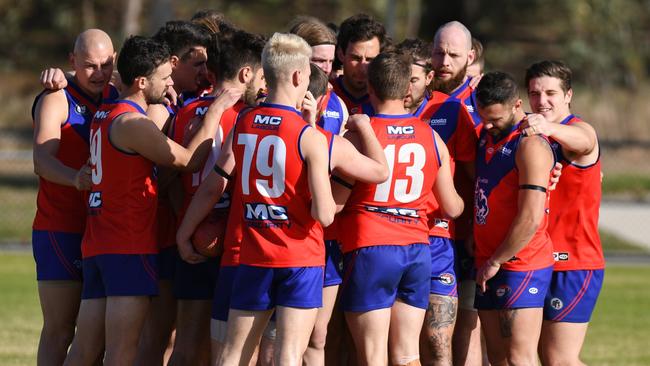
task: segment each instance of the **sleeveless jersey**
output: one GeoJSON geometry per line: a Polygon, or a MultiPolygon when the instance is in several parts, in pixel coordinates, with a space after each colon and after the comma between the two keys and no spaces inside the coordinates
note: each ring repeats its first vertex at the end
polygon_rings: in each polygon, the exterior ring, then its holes
{"type": "Polygon", "coordinates": [[[378,115],[371,118],[371,124],[376,135],[385,152],[390,171],[389,179],[380,184],[370,184],[356,182],[344,209],[340,214],[338,225],[344,253],[363,247],[385,245],[408,245],[416,243],[428,243],[427,202],[440,166],[440,161],[433,131],[418,119],[410,115],[378,115]]]}
{"type": "MultiPolygon", "coordinates": [[[[86,220],[86,193],[79,191],[75,188],[58,184],[39,177],[39,189],[37,197],[37,209],[33,224],[33,230],[42,230],[83,234],[86,220]]],[[[69,80],[67,87],[63,88],[68,104],[68,111],[66,120],[61,126],[59,146],[56,157],[61,163],[71,168],[78,170],[86,163],[89,155],[89,136],[90,124],[94,114],[101,102],[86,94],[73,80],[69,80]]],[[[109,99],[115,99],[117,92],[113,85],[107,85],[102,94],[102,98],[109,99]]],[[[36,105],[45,92],[44,91],[37,96],[32,107],[32,118],[34,118],[36,105]]]]}
{"type": "Polygon", "coordinates": [[[317,125],[323,129],[334,134],[339,134],[343,125],[347,118],[347,109],[341,98],[332,90],[329,88],[321,103],[324,107],[320,117],[317,122],[317,125]]]}
{"type": "MultiPolygon", "coordinates": [[[[332,151],[334,143],[334,138],[335,134],[320,127],[317,129],[326,137],[328,144],[328,153],[329,159],[328,168],[331,175],[332,170],[331,163],[332,151]]],[[[334,221],[327,227],[323,228],[324,234],[324,240],[338,240],[337,220],[337,216],[335,216],[334,221]]]]}
{"type": "MultiPolygon", "coordinates": [[[[212,170],[219,156],[223,142],[235,124],[239,112],[247,106],[239,100],[233,107],[226,110],[222,115],[220,120],[220,124],[213,142],[212,149],[203,167],[200,171],[193,173],[183,173],[181,177],[185,194],[183,202],[183,207],[179,216],[181,219],[189,205],[194,194],[200,184],[212,170]]],[[[215,98],[210,96],[195,99],[187,104],[179,110],[173,122],[171,135],[173,140],[179,144],[185,146],[189,143],[186,133],[190,122],[195,118],[200,118],[205,114],[215,98]]],[[[215,208],[222,209],[224,215],[227,215],[227,210],[230,205],[230,190],[226,190],[215,208]]]]}
{"type": "Polygon", "coordinates": [[[471,78],[468,77],[466,81],[456,90],[450,94],[450,97],[458,100],[464,105],[471,116],[477,135],[479,134],[482,127],[481,119],[478,113],[477,101],[476,100],[475,90],[470,87],[471,78]]]}
{"type": "Polygon", "coordinates": [[[342,99],[350,115],[357,114],[365,114],[369,116],[374,115],[374,109],[370,103],[368,94],[365,95],[359,98],[356,98],[349,93],[345,88],[343,84],[343,76],[339,76],[333,83],[333,89],[336,94],[342,99]]]}
{"type": "MultiPolygon", "coordinates": [[[[482,131],[477,153],[476,168],[476,178],[474,212],[474,234],[476,245],[475,260],[478,268],[495,252],[507,235],[518,211],[518,198],[519,188],[518,171],[515,164],[515,156],[519,145],[523,137],[516,124],[507,136],[498,141],[486,131],[482,131]]],[[[502,264],[501,268],[514,271],[528,271],[547,267],[553,265],[552,248],[550,237],[547,231],[548,213],[548,192],[545,201],[544,214],[542,220],[533,236],[523,249],[507,262],[502,264]]]]}
{"type": "Polygon", "coordinates": [[[124,113],[134,112],[144,114],[144,110],[135,103],[125,100],[103,104],[97,111],[91,124],[90,137],[90,146],[92,170],[92,185],[88,201],[88,214],[85,232],[82,243],[82,254],[84,258],[102,254],[154,254],[159,251],[156,241],[157,227],[156,217],[157,211],[157,194],[153,163],[139,154],[122,151],[112,144],[109,135],[111,126],[114,120],[124,113]]]}
{"type": "MultiPolygon", "coordinates": [[[[414,115],[426,123],[439,134],[449,150],[452,175],[455,170],[455,161],[473,162],[475,158],[477,141],[471,117],[463,105],[457,100],[443,93],[434,91],[431,96],[427,96],[414,115]]],[[[428,205],[428,211],[430,231],[428,235],[449,238],[455,238],[454,222],[447,219],[443,216],[435,197],[432,193],[428,205]]]]}
{"type": "Polygon", "coordinates": [[[300,148],[300,140],[303,133],[310,126],[306,124],[297,110],[288,106],[265,103],[261,103],[258,107],[244,114],[236,124],[233,145],[233,151],[236,162],[236,180],[234,189],[241,198],[236,204],[241,205],[243,237],[239,263],[265,267],[290,267],[323,266],[325,253],[322,227],[311,215],[311,197],[308,181],[307,170],[300,148]]]}
{"type": "MultiPolygon", "coordinates": [[[[598,230],[599,209],[601,198],[601,168],[600,157],[593,165],[581,166],[574,164],[567,160],[562,151],[562,147],[558,142],[551,140],[551,145],[563,167],[561,179],[551,196],[550,207],[549,225],[548,230],[553,243],[555,263],[554,270],[558,271],[575,270],[588,270],[601,269],[606,267],[598,230]]],[[[567,125],[580,121],[578,117],[570,115],[560,123],[567,125]]]]}

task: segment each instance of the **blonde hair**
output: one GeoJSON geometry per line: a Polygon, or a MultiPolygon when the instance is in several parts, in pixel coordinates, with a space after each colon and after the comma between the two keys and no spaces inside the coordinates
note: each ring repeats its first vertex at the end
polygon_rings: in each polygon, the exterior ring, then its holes
{"type": "Polygon", "coordinates": [[[274,33],[274,35],[269,39],[264,48],[262,54],[262,64],[266,81],[270,87],[276,86],[279,81],[290,77],[294,70],[303,69],[308,66],[312,53],[311,48],[305,40],[298,36],[293,34],[279,33],[274,33]]]}

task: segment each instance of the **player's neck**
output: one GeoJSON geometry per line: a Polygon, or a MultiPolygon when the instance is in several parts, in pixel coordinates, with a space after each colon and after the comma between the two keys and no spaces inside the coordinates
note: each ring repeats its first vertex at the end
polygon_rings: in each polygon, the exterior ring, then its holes
{"type": "Polygon", "coordinates": [[[281,87],[276,87],[268,90],[268,94],[264,103],[281,105],[288,106],[293,108],[297,108],[296,102],[297,98],[291,91],[281,87]]]}
{"type": "Polygon", "coordinates": [[[123,100],[127,100],[132,102],[136,104],[146,111],[148,107],[148,105],[142,91],[134,91],[130,89],[128,89],[124,91],[126,92],[121,93],[119,97],[119,99],[123,100]]]}
{"type": "Polygon", "coordinates": [[[463,78],[461,83],[453,90],[448,94],[451,94],[456,93],[458,91],[464,86],[467,81],[469,77],[466,74],[463,78]]]}
{"type": "Polygon", "coordinates": [[[410,114],[404,107],[403,100],[399,99],[394,100],[389,100],[381,101],[377,100],[373,103],[373,107],[376,113],[376,114],[393,115],[399,115],[410,114]]]}
{"type": "Polygon", "coordinates": [[[367,88],[361,89],[363,90],[353,88],[348,81],[344,75],[343,75],[341,79],[342,81],[342,85],[345,91],[350,95],[356,99],[360,99],[364,97],[368,94],[367,88]]]}

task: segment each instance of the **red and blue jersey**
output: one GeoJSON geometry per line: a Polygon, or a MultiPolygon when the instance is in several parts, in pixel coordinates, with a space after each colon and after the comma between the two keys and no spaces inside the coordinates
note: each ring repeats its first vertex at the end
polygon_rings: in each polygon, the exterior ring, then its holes
{"type": "Polygon", "coordinates": [[[465,105],[466,108],[472,118],[472,121],[476,129],[477,134],[480,133],[481,127],[482,127],[481,118],[478,112],[477,102],[475,93],[475,89],[471,88],[470,85],[471,78],[467,78],[467,80],[458,88],[450,94],[450,97],[458,100],[465,105]]]}
{"type": "Polygon", "coordinates": [[[390,171],[389,179],[380,184],[372,184],[356,182],[344,209],[337,219],[341,242],[345,253],[364,247],[384,245],[409,245],[417,243],[428,243],[427,203],[441,163],[432,129],[412,115],[388,115],[378,114],[371,118],[371,125],[385,152],[390,171]]]}
{"type": "Polygon", "coordinates": [[[321,103],[324,107],[320,117],[317,122],[317,125],[323,129],[334,134],[339,134],[342,126],[345,123],[347,112],[346,108],[342,101],[334,91],[329,88],[326,94],[325,94],[321,103]]]}
{"type": "Polygon", "coordinates": [[[86,258],[102,254],[154,254],[158,252],[157,237],[157,189],[154,177],[154,163],[139,154],[121,150],[112,144],[110,137],[110,129],[115,119],[126,113],[139,113],[143,115],[147,114],[139,105],[127,100],[118,100],[101,105],[95,114],[91,124],[90,135],[90,150],[92,174],[92,185],[88,200],[88,213],[82,245],[82,256],[86,258]]]}
{"type": "MultiPolygon", "coordinates": [[[[33,229],[38,230],[75,233],[83,233],[86,220],[86,193],[79,191],[75,188],[54,183],[39,176],[39,191],[37,197],[37,211],[33,223],[33,229]]],[[[63,89],[68,103],[68,111],[66,120],[61,126],[59,146],[56,157],[61,163],[73,169],[79,170],[87,161],[89,156],[89,135],[91,119],[102,101],[86,94],[73,80],[69,80],[67,87],[63,89]]],[[[111,100],[117,96],[117,90],[111,85],[107,85],[101,97],[111,100]]],[[[36,96],[32,109],[32,117],[34,118],[36,105],[45,92],[45,91],[36,96]]]]}
{"type": "MultiPolygon", "coordinates": [[[[605,262],[598,229],[599,210],[601,198],[601,167],[600,158],[593,164],[586,166],[581,166],[573,163],[564,156],[561,145],[557,141],[551,140],[551,146],[559,160],[563,165],[561,178],[551,196],[548,230],[553,243],[555,261],[554,270],[558,271],[575,270],[586,270],[601,269],[605,267],[605,262]]],[[[560,122],[566,126],[582,120],[572,114],[560,122]]]]}
{"type": "Polygon", "coordinates": [[[311,198],[307,170],[300,147],[301,137],[305,130],[311,127],[305,123],[298,111],[290,106],[262,103],[242,116],[234,127],[233,150],[236,163],[235,196],[242,199],[232,204],[240,205],[243,236],[240,257],[241,264],[265,267],[291,267],[324,266],[325,252],[322,227],[311,215],[311,198]]]}
{"type": "Polygon", "coordinates": [[[340,76],[334,81],[333,86],[334,92],[341,98],[346,106],[348,111],[350,115],[357,114],[365,114],[369,116],[374,115],[374,109],[370,103],[368,94],[365,95],[359,98],[352,96],[345,88],[343,84],[343,76],[340,76]]]}
{"type": "MultiPolygon", "coordinates": [[[[474,236],[476,245],[475,258],[477,267],[481,266],[495,251],[505,239],[518,212],[519,177],[515,161],[517,150],[523,136],[519,130],[516,124],[508,135],[498,140],[483,130],[478,145],[476,164],[476,178],[474,212],[474,236]]],[[[528,271],[548,267],[553,264],[553,250],[550,237],[547,230],[548,216],[548,192],[547,194],[543,217],[533,236],[523,249],[507,262],[502,264],[501,268],[514,271],[528,271]]]]}
{"type": "MultiPolygon", "coordinates": [[[[443,93],[435,91],[427,96],[414,115],[426,123],[439,134],[449,150],[452,173],[455,171],[455,161],[470,162],[475,160],[477,139],[471,117],[462,103],[455,99],[443,93]]],[[[429,203],[429,217],[430,235],[449,238],[454,238],[454,224],[444,217],[433,194],[431,193],[429,203]]],[[[463,231],[467,230],[463,226],[463,231]]]]}

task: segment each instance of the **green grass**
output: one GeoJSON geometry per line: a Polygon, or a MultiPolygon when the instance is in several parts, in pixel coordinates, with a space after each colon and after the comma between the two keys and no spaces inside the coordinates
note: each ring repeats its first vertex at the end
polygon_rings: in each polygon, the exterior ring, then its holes
{"type": "MultiPolygon", "coordinates": [[[[650,317],[647,312],[650,307],[650,267],[630,267],[612,266],[606,270],[605,282],[600,299],[593,316],[582,354],[583,360],[590,365],[612,365],[633,366],[650,365],[650,349],[647,345],[650,334],[650,317]]],[[[0,325],[0,365],[14,366],[19,365],[34,365],[38,340],[42,319],[38,302],[33,260],[30,254],[0,252],[0,325]]]]}
{"type": "Polygon", "coordinates": [[[0,186],[0,202],[2,202],[2,210],[0,210],[0,242],[10,240],[20,242],[29,242],[31,239],[31,227],[36,209],[36,198],[37,188],[32,186],[27,186],[19,188],[3,186],[0,186]]]}
{"type": "Polygon", "coordinates": [[[646,175],[630,174],[605,174],[602,183],[602,189],[603,195],[618,195],[622,194],[642,197],[650,194],[650,176],[646,175]]]}
{"type": "Polygon", "coordinates": [[[618,253],[635,254],[648,253],[646,249],[643,248],[617,236],[607,231],[599,230],[601,241],[602,246],[605,253],[610,253],[614,252],[618,253]]]}

